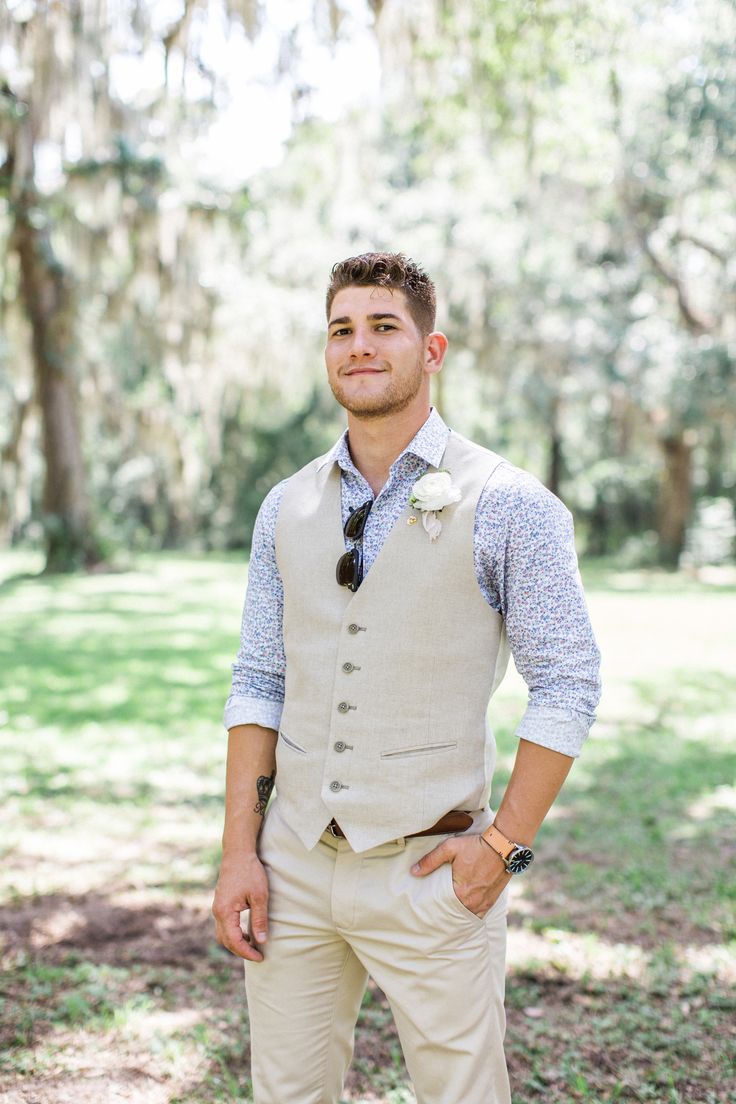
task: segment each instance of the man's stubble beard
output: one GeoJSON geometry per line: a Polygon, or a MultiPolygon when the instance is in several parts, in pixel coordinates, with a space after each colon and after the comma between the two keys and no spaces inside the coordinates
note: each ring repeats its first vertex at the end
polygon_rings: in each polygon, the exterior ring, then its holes
{"type": "Polygon", "coordinates": [[[367,419],[380,418],[403,411],[414,400],[422,385],[424,374],[422,368],[424,355],[417,355],[414,375],[407,378],[391,380],[388,389],[383,394],[374,396],[366,395],[359,398],[348,398],[339,383],[333,384],[332,380],[328,380],[334,396],[338,403],[355,416],[367,419]]]}

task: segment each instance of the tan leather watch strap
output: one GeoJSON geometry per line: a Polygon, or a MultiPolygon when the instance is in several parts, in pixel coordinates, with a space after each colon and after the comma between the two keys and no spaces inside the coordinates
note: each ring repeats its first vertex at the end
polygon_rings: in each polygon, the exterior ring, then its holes
{"type": "Polygon", "coordinates": [[[492,824],[481,834],[481,838],[506,862],[506,861],[517,845],[511,841],[492,824]]]}

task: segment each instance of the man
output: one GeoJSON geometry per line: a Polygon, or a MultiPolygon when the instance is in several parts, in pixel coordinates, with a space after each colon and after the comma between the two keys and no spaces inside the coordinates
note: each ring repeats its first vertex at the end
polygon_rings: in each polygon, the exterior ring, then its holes
{"type": "Polygon", "coordinates": [[[588,732],[600,694],[599,662],[577,569],[570,513],[534,477],[449,429],[430,403],[430,378],[441,369],[448,341],[435,327],[435,289],[427,274],[401,254],[369,253],[335,265],[327,295],[326,373],[334,396],[347,411],[348,429],[331,450],[273,488],[258,511],[240,643],[224,718],[229,734],[222,864],[212,907],[218,941],[243,959],[251,1029],[253,1083],[256,1104],[336,1104],[352,1053],[354,1027],[369,973],[389,998],[419,1104],[509,1104],[510,1092],[503,1050],[506,916],[509,881],[529,866],[533,841],[588,732]],[[496,748],[485,718],[489,699],[506,669],[509,647],[530,689],[512,775],[495,816],[488,806],[496,748]],[[247,934],[239,926],[243,910],[250,910],[247,934]]]}

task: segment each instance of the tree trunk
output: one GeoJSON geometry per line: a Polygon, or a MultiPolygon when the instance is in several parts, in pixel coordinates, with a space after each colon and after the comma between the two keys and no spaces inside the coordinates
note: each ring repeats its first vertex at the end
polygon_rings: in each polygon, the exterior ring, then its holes
{"type": "Polygon", "coordinates": [[[660,561],[664,566],[676,567],[683,549],[692,506],[692,460],[693,442],[686,430],[660,437],[658,442],[663,454],[664,469],[658,504],[657,517],[660,561]]]}
{"type": "Polygon", "coordinates": [[[559,428],[559,400],[555,397],[552,402],[550,413],[550,429],[548,463],[546,483],[547,488],[559,497],[563,466],[563,443],[559,428]]]}
{"type": "MultiPolygon", "coordinates": [[[[703,493],[708,496],[716,497],[724,494],[724,474],[729,470],[726,435],[724,433],[724,423],[714,419],[712,423],[705,456],[706,480],[703,489],[703,493]]],[[[735,439],[732,435],[731,440],[735,439]]]]}
{"type": "Polygon", "coordinates": [[[23,499],[26,481],[22,476],[22,444],[31,403],[28,399],[18,399],[12,417],[12,424],[9,438],[0,452],[0,469],[3,473],[0,479],[0,543],[11,545],[16,537],[20,519],[28,512],[19,507],[23,499]]]}
{"type": "Polygon", "coordinates": [[[47,572],[65,572],[91,566],[101,560],[99,546],[90,528],[90,516],[80,432],[77,386],[74,370],[74,300],[69,276],[54,255],[43,212],[32,189],[25,189],[14,205],[15,217],[13,241],[20,259],[22,297],[32,330],[32,349],[37,400],[41,409],[45,475],[43,505],[47,572]]]}

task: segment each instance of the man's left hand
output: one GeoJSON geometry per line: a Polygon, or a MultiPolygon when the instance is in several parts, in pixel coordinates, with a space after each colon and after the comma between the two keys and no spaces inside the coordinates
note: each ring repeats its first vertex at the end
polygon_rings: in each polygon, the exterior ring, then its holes
{"type": "Polygon", "coordinates": [[[447,839],[420,859],[411,869],[412,875],[425,876],[447,862],[452,863],[452,875],[454,891],[464,906],[481,918],[489,911],[513,876],[506,871],[503,861],[476,833],[470,836],[454,836],[447,839]]]}

